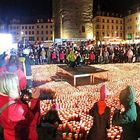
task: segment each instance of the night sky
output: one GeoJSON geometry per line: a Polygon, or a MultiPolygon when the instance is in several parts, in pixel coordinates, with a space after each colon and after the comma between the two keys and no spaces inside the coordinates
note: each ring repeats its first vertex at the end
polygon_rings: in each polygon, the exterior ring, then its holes
{"type": "Polygon", "coordinates": [[[131,9],[129,8],[133,5],[135,5],[139,3],[140,5],[140,0],[94,0],[93,10],[95,11],[97,10],[97,6],[99,3],[101,11],[114,12],[121,13],[119,14],[124,14],[125,11],[129,9],[131,9]]]}
{"type": "MultiPolygon", "coordinates": [[[[52,17],[52,3],[51,5],[52,0],[0,0],[0,16],[5,18],[21,17],[21,16],[25,17],[40,16],[45,16],[49,18],[52,17]]],[[[109,11],[120,12],[120,13],[124,12],[125,9],[131,5],[135,4],[136,3],[140,3],[140,0],[93,0],[94,2],[94,8],[93,6],[94,12],[96,11],[98,6],[96,5],[100,4],[100,7],[102,11],[109,11]]]]}
{"type": "Polygon", "coordinates": [[[52,13],[51,15],[52,4],[51,6],[51,0],[0,0],[0,15],[4,17],[4,16],[9,17],[18,17],[23,16],[27,17],[34,16],[44,16],[51,17],[52,13]]]}

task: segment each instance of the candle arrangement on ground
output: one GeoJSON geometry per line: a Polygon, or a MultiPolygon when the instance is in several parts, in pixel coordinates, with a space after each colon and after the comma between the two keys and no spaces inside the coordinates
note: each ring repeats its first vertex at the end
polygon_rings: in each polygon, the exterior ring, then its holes
{"type": "MultiPolygon", "coordinates": [[[[64,81],[58,82],[51,81],[44,84],[40,86],[37,87],[39,88],[43,88],[43,90],[49,88],[56,92],[55,93],[56,98],[52,100],[42,100],[41,103],[41,114],[45,114],[50,108],[54,103],[58,106],[58,110],[59,116],[63,123],[59,125],[58,129],[61,134],[63,139],[70,139],[74,140],[83,139],[81,138],[86,139],[86,135],[93,124],[93,118],[88,114],[90,109],[97,100],[98,102],[100,86],[101,87],[104,83],[106,85],[109,91],[109,94],[107,98],[106,97],[107,104],[111,109],[111,115],[110,122],[112,121],[112,117],[115,109],[119,104],[119,95],[120,91],[126,87],[126,85],[130,85],[134,86],[136,93],[136,100],[139,105],[140,103],[140,82],[139,71],[140,67],[139,64],[135,63],[136,64],[116,64],[110,65],[112,64],[104,65],[97,65],[97,67],[109,70],[109,81],[108,81],[101,83],[101,82],[90,85],[79,86],[75,88],[73,86],[68,83],[64,81]]],[[[56,65],[54,69],[52,64],[50,70],[53,70],[51,73],[48,66],[46,71],[45,72],[46,66],[40,68],[32,71],[36,73],[33,77],[37,80],[47,80],[54,74],[55,74],[54,70],[56,70],[57,70],[56,65]],[[42,73],[43,70],[44,75],[41,74],[36,77],[37,73],[41,73],[42,73]]],[[[120,135],[122,131],[122,128],[117,126],[112,126],[111,122],[110,128],[107,132],[108,137],[112,140],[118,140],[120,139],[120,135]]],[[[104,76],[103,74],[102,77],[104,76]]],[[[122,110],[123,112],[123,107],[122,110]]]]}

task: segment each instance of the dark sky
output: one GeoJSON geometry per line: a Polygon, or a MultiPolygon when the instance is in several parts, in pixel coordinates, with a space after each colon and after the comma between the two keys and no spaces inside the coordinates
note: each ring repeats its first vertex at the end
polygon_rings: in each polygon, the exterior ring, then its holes
{"type": "Polygon", "coordinates": [[[94,0],[94,4],[93,7],[95,12],[97,9],[97,5],[100,4],[100,8],[102,11],[106,11],[110,12],[114,11],[115,12],[122,13],[126,12],[124,11],[128,9],[133,5],[134,5],[138,3],[140,3],[140,0],[94,0]]]}
{"type": "MultiPolygon", "coordinates": [[[[24,16],[22,17],[40,16],[51,17],[52,13],[52,3],[51,5],[52,0],[0,0],[0,16],[8,18],[11,17],[11,18],[15,17],[19,17],[24,16]]],[[[106,11],[123,12],[126,8],[135,3],[140,3],[140,0],[93,0],[94,2],[94,11],[97,10],[98,4],[99,2],[102,11],[106,11]]]]}
{"type": "Polygon", "coordinates": [[[21,16],[46,16],[50,17],[51,15],[51,8],[52,10],[51,0],[0,0],[0,15],[3,16],[12,17],[16,16],[14,17],[21,16]]]}

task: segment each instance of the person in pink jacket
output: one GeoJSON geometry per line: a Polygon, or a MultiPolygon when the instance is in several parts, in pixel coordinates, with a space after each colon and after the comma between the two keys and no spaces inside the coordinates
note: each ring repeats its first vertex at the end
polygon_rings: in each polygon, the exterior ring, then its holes
{"type": "Polygon", "coordinates": [[[64,63],[65,55],[64,51],[61,51],[60,54],[59,58],[60,56],[60,63],[64,63]]]}
{"type": "Polygon", "coordinates": [[[40,103],[38,99],[39,95],[40,95],[38,91],[34,90],[32,94],[32,96],[30,108],[27,103],[23,103],[20,98],[19,95],[19,83],[17,75],[12,73],[2,73],[4,74],[0,74],[0,108],[1,108],[6,104],[12,101],[14,101],[14,103],[8,106],[4,109],[0,115],[0,125],[2,126],[3,130],[4,140],[38,140],[38,135],[36,129],[36,125],[38,121],[39,117],[40,103]]]}
{"type": "Polygon", "coordinates": [[[57,60],[57,55],[55,51],[53,51],[51,55],[52,63],[55,64],[56,64],[57,60]]]}

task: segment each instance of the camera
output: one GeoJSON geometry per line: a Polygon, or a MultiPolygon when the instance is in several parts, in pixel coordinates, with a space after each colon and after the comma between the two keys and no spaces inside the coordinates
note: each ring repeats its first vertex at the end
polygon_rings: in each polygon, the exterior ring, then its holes
{"type": "Polygon", "coordinates": [[[31,101],[29,100],[32,98],[32,94],[30,90],[31,89],[25,89],[21,91],[21,93],[20,97],[23,102],[31,101]]]}

